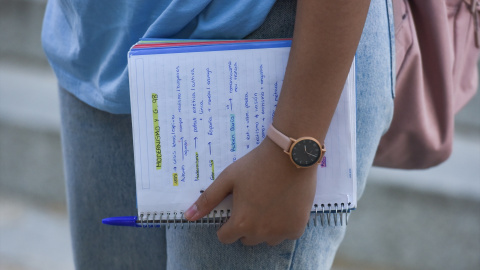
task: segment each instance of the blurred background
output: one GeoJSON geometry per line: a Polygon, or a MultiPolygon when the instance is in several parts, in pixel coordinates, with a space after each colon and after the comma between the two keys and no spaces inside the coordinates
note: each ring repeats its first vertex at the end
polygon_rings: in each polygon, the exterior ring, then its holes
{"type": "MultiPolygon", "coordinates": [[[[73,269],[72,254],[70,247],[68,216],[66,211],[59,129],[59,113],[56,80],[43,54],[40,39],[41,27],[46,0],[0,0],[0,269],[73,269]]],[[[438,167],[421,171],[406,171],[372,168],[366,190],[355,211],[350,218],[346,237],[341,246],[334,264],[335,269],[480,269],[480,97],[478,94],[457,117],[454,151],[450,159],[438,167]]]]}

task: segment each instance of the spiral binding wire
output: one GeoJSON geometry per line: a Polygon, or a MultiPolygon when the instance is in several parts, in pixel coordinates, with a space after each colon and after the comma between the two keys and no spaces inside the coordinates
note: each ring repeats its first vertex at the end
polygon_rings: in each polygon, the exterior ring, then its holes
{"type": "MultiPolygon", "coordinates": [[[[175,229],[179,226],[182,230],[185,226],[190,229],[192,225],[196,227],[218,227],[227,222],[231,215],[231,209],[226,209],[228,210],[213,211],[203,218],[193,222],[186,219],[183,211],[176,212],[153,212],[141,213],[136,223],[141,227],[145,228],[164,227],[170,230],[171,226],[175,229]],[[162,218],[166,215],[166,219],[162,218]]],[[[348,225],[348,216],[351,211],[348,202],[348,207],[343,203],[340,204],[336,203],[334,204],[315,204],[314,206],[313,225],[316,227],[320,225],[321,227],[330,226],[343,226],[343,224],[348,225]]],[[[307,226],[310,226],[310,218],[307,224],[307,226]]]]}
{"type": "MultiPolygon", "coordinates": [[[[336,204],[315,204],[314,207],[313,223],[316,228],[318,225],[318,221],[320,221],[320,227],[331,226],[339,226],[348,225],[348,217],[351,212],[350,206],[352,204],[348,202],[348,208],[344,203],[336,204]]],[[[310,224],[310,219],[307,225],[308,227],[310,224]]]]}
{"type": "Polygon", "coordinates": [[[182,229],[186,227],[189,228],[192,226],[210,227],[215,226],[222,225],[227,222],[230,217],[231,212],[228,208],[228,210],[221,210],[219,211],[215,210],[208,214],[207,217],[193,222],[186,219],[183,211],[176,212],[154,212],[152,213],[148,212],[144,213],[142,212],[136,222],[140,227],[147,228],[160,227],[164,227],[168,229],[172,227],[175,229],[178,227],[182,229]],[[162,217],[166,216],[166,218],[162,217]]]}

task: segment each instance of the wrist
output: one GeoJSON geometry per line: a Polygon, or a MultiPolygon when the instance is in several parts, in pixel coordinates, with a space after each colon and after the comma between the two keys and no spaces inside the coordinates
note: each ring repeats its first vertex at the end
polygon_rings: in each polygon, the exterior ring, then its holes
{"type": "Polygon", "coordinates": [[[295,166],[291,159],[289,154],[287,153],[280,147],[270,138],[266,136],[259,146],[264,154],[265,152],[265,160],[269,160],[269,163],[274,163],[276,168],[283,170],[290,175],[294,174],[298,174],[302,172],[308,170],[317,170],[318,166],[312,166],[300,169],[295,166]]]}
{"type": "Polygon", "coordinates": [[[267,133],[267,137],[273,141],[276,145],[282,149],[284,153],[288,155],[291,161],[296,168],[308,168],[319,165],[326,151],[324,145],[320,143],[316,138],[307,136],[298,138],[293,138],[284,134],[280,130],[279,132],[273,124],[268,127],[267,133]]]}

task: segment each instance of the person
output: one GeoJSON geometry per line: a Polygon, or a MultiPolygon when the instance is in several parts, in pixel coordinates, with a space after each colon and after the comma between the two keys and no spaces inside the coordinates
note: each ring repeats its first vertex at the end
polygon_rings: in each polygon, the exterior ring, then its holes
{"type": "Polygon", "coordinates": [[[76,269],[326,269],[330,268],[345,231],[345,227],[306,227],[314,194],[316,167],[298,170],[268,137],[252,151],[226,168],[185,214],[189,220],[195,220],[206,214],[228,194],[233,193],[234,207],[231,218],[220,228],[161,229],[149,230],[133,228],[103,226],[99,220],[110,215],[131,215],[136,212],[133,152],[126,59],[127,50],[141,37],[152,37],[221,39],[294,37],[283,84],[273,123],[276,128],[291,137],[312,136],[323,142],[354,56],[356,54],[357,108],[357,160],[358,198],[362,194],[380,137],[388,128],[393,113],[394,79],[394,41],[392,4],[390,0],[328,0],[268,1],[169,0],[144,2],[53,0],[48,2],[42,33],[43,48],[59,80],[62,125],[61,130],[69,214],[76,269]],[[257,189],[251,189],[253,181],[257,189]]]}

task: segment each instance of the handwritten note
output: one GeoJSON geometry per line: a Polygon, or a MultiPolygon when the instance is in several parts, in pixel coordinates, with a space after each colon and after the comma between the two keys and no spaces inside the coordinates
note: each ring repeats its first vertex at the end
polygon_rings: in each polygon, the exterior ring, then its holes
{"type": "MultiPolygon", "coordinates": [[[[217,178],[221,171],[260,144],[265,137],[268,126],[272,122],[281,89],[290,47],[275,48],[223,50],[129,55],[129,66],[137,189],[139,211],[158,211],[162,209],[176,211],[184,210],[217,178]]],[[[325,141],[327,153],[319,170],[317,190],[318,203],[328,200],[356,204],[356,182],[351,170],[355,171],[355,101],[353,67],[325,141]]],[[[228,208],[228,202],[219,207],[228,208]]]]}

